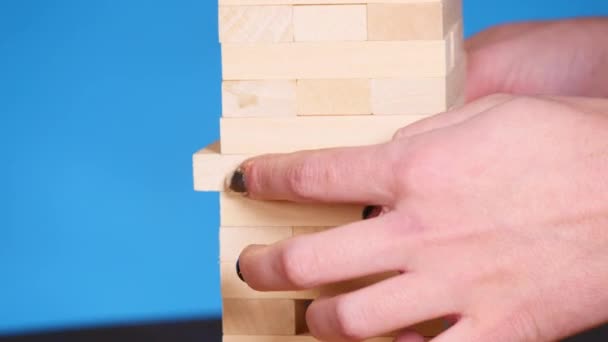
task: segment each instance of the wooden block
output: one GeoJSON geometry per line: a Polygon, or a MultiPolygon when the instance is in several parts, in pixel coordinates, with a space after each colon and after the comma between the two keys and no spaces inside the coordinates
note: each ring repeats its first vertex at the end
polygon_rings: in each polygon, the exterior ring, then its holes
{"type": "Polygon", "coordinates": [[[223,117],[251,117],[274,116],[296,116],[296,82],[287,80],[268,80],[266,81],[224,81],[222,85],[222,95],[223,117]]]}
{"type": "Polygon", "coordinates": [[[447,44],[445,40],[425,40],[421,41],[387,42],[382,41],[372,42],[300,42],[280,44],[222,44],[223,79],[228,80],[298,79],[338,79],[400,77],[438,77],[447,75],[447,44]]]}
{"type": "Polygon", "coordinates": [[[295,6],[293,10],[294,30],[294,41],[363,41],[367,40],[367,5],[321,5],[319,6],[295,6]]]}
{"type": "Polygon", "coordinates": [[[339,80],[298,80],[297,85],[297,115],[360,115],[371,114],[371,88],[369,79],[347,79],[339,80]]]}
{"type": "Polygon", "coordinates": [[[458,103],[460,95],[464,93],[465,88],[466,70],[466,63],[463,61],[453,69],[451,73],[446,77],[424,78],[378,79],[371,80],[372,88],[371,94],[372,112],[376,115],[392,115],[425,114],[431,115],[446,111],[458,103]]]}
{"type": "Polygon", "coordinates": [[[466,52],[464,44],[464,39],[463,26],[462,21],[458,21],[451,29],[447,39],[447,54],[448,63],[447,68],[451,71],[458,65],[466,63],[466,52]]]}
{"type": "Polygon", "coordinates": [[[421,40],[443,39],[447,30],[444,26],[443,15],[443,7],[441,2],[423,2],[421,3],[389,4],[368,4],[369,36],[369,40],[376,41],[421,40]]]}
{"type": "Polygon", "coordinates": [[[291,152],[301,150],[326,148],[344,146],[357,146],[383,143],[389,141],[398,129],[426,117],[421,115],[411,115],[377,116],[365,115],[361,116],[338,117],[334,116],[324,116],[285,118],[270,117],[266,118],[222,118],[220,126],[222,141],[221,149],[223,154],[254,154],[291,152]]]}
{"type": "Polygon", "coordinates": [[[270,42],[272,43],[293,41],[293,15],[292,6],[219,6],[219,26],[220,42],[227,43],[270,42]]]}
{"type": "Polygon", "coordinates": [[[345,4],[358,4],[381,3],[408,3],[431,2],[435,2],[452,1],[450,0],[219,0],[219,5],[292,5],[322,5],[345,4]]]}
{"type": "Polygon", "coordinates": [[[198,191],[223,191],[226,177],[232,173],[247,157],[238,155],[220,155],[220,142],[216,142],[193,154],[193,166],[194,188],[198,191]]]}
{"type": "Polygon", "coordinates": [[[464,104],[466,88],[467,70],[467,66],[466,61],[464,58],[453,70],[447,78],[446,91],[446,97],[447,105],[448,109],[450,109],[464,104]]]}
{"type": "Polygon", "coordinates": [[[285,299],[223,299],[223,317],[222,321],[224,334],[233,335],[239,334],[246,335],[297,335],[306,331],[304,313],[309,302],[305,301],[285,299]]]}
{"type": "Polygon", "coordinates": [[[238,258],[242,250],[249,245],[255,244],[268,245],[289,238],[293,236],[293,231],[292,227],[221,227],[220,232],[220,261],[234,263],[238,258]]]}
{"type": "Polygon", "coordinates": [[[256,291],[250,288],[247,284],[240,280],[236,272],[234,262],[226,262],[220,264],[221,288],[222,296],[223,298],[236,299],[314,299],[319,297],[320,290],[314,290],[316,289],[300,291],[284,291],[262,292],[256,291]]]}
{"type": "Polygon", "coordinates": [[[299,226],[338,226],[360,220],[363,207],[355,205],[344,205],[334,204],[330,205],[320,204],[302,204],[286,202],[268,201],[257,201],[248,199],[241,196],[228,193],[220,193],[221,225],[225,227],[229,226],[244,227],[276,227],[299,226]]]}

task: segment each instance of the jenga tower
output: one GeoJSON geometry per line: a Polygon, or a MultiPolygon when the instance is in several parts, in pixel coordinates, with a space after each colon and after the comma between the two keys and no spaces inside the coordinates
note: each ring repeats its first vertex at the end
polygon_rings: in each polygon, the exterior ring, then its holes
{"type": "MultiPolygon", "coordinates": [[[[225,192],[225,180],[243,160],[254,155],[331,147],[375,144],[389,141],[397,129],[422,118],[448,109],[462,102],[466,69],[463,45],[461,0],[219,0],[219,28],[223,65],[221,141],[194,154],[194,184],[197,191],[220,191],[221,222],[220,233],[220,266],[223,307],[224,342],[311,342],[316,340],[306,334],[304,315],[307,304],[320,295],[334,295],[362,287],[384,278],[376,276],[308,291],[260,293],[250,289],[237,278],[235,263],[241,250],[251,244],[270,244],[296,235],[312,233],[361,219],[362,207],[353,205],[326,205],[255,201],[225,192]]],[[[414,328],[426,336],[436,336],[444,326],[441,322],[428,322],[414,328]]],[[[375,342],[392,341],[391,337],[379,337],[375,342]]]]}

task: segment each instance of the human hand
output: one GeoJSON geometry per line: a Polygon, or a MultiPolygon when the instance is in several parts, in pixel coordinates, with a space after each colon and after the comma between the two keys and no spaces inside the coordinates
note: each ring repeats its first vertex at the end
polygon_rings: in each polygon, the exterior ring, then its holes
{"type": "MultiPolygon", "coordinates": [[[[248,196],[257,199],[326,202],[371,203],[384,206],[388,211],[380,216],[315,234],[296,237],[270,246],[249,246],[240,256],[240,272],[251,287],[260,291],[305,289],[379,273],[397,271],[401,274],[357,291],[314,301],[307,311],[307,322],[313,336],[325,341],[357,341],[435,318],[455,317],[458,323],[433,341],[448,342],[552,341],[608,320],[608,129],[608,100],[565,98],[532,98],[497,95],[476,101],[457,110],[426,119],[400,130],[391,142],[373,146],[298,152],[293,154],[263,156],[249,160],[242,167],[248,196]]],[[[405,331],[396,341],[419,341],[422,337],[405,331]]]]}
{"type": "Polygon", "coordinates": [[[499,26],[480,33],[467,41],[469,68],[467,98],[471,100],[487,95],[502,92],[530,95],[538,94],[599,97],[608,97],[608,80],[605,76],[608,72],[608,45],[604,44],[608,35],[608,19],[579,19],[549,22],[525,23],[499,26]]]}

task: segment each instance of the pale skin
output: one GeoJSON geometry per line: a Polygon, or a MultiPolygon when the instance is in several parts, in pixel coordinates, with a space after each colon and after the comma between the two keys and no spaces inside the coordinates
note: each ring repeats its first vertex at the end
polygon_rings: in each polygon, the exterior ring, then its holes
{"type": "Polygon", "coordinates": [[[380,145],[299,152],[294,154],[259,156],[243,164],[248,194],[251,198],[303,202],[377,204],[385,207],[385,214],[315,234],[298,237],[269,246],[249,246],[240,256],[241,273],[250,287],[262,291],[305,289],[383,272],[398,271],[399,275],[350,293],[316,300],[308,309],[306,317],[311,334],[323,341],[357,341],[401,329],[397,342],[423,341],[423,337],[403,328],[431,319],[449,317],[455,324],[433,342],[532,341],[553,341],[608,321],[608,98],[608,64],[608,19],[506,26],[482,33],[468,41],[469,69],[468,104],[454,111],[442,113],[399,130],[392,141],[380,145]]]}

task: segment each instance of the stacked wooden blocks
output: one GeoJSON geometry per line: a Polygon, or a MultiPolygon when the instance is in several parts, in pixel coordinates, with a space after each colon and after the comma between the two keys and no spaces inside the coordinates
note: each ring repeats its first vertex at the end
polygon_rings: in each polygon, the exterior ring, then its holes
{"type": "MultiPolygon", "coordinates": [[[[307,234],[359,220],[363,208],[355,205],[326,205],[255,201],[225,192],[225,180],[241,162],[253,155],[342,146],[368,145],[388,141],[397,129],[427,116],[449,109],[462,101],[466,68],[463,47],[461,0],[219,0],[219,26],[223,65],[221,141],[194,154],[194,179],[196,191],[220,191],[221,222],[220,235],[220,268],[222,285],[224,342],[306,342],[315,340],[307,335],[304,313],[309,302],[320,295],[337,295],[372,283],[391,275],[372,277],[312,290],[262,293],[252,290],[236,276],[235,263],[241,250],[250,244],[269,244],[301,234],[307,234]]],[[[426,336],[436,335],[442,328],[441,322],[429,322],[415,327],[426,336]]],[[[381,337],[373,341],[392,341],[390,337],[381,337]]]]}

